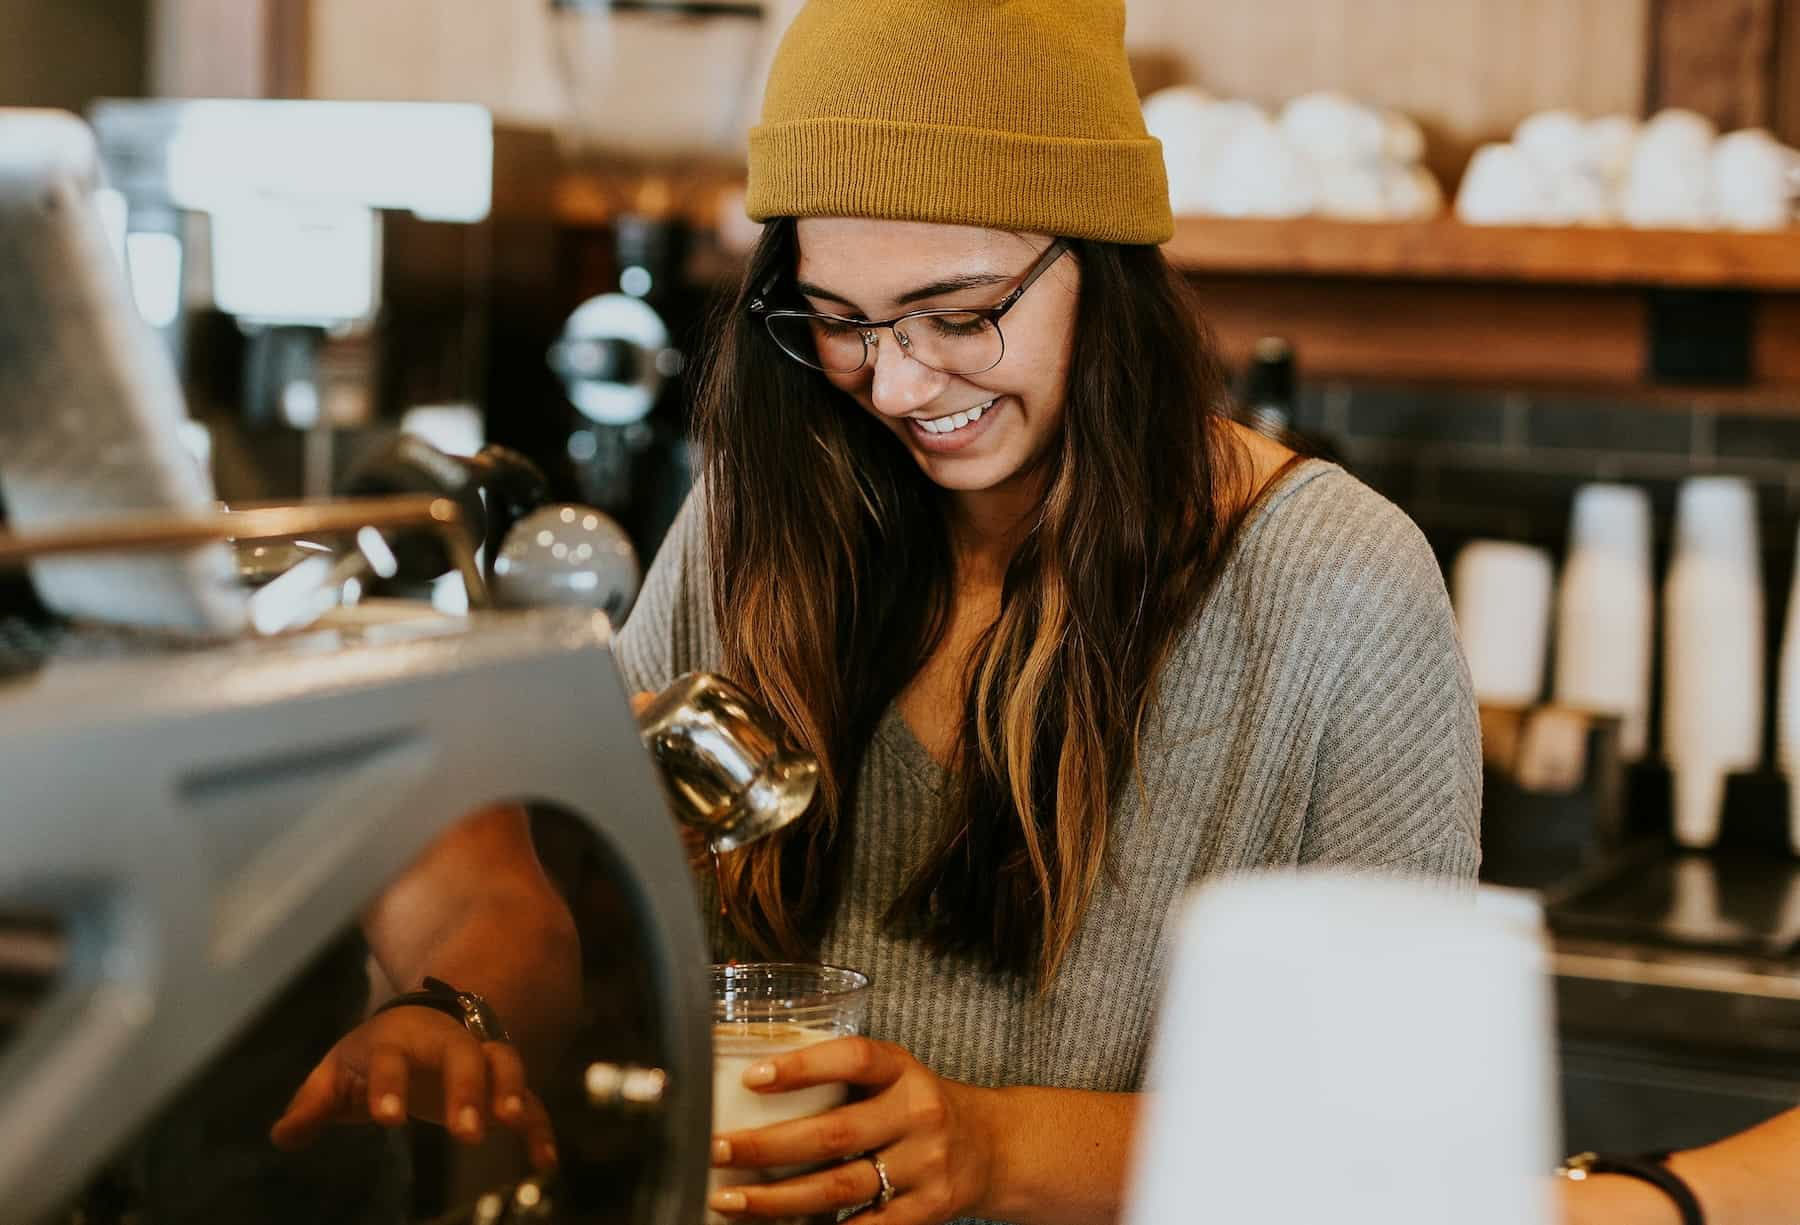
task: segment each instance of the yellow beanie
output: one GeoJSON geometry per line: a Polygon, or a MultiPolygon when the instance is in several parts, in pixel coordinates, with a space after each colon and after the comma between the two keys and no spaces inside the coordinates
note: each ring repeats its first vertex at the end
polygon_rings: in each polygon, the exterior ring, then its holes
{"type": "Polygon", "coordinates": [[[1124,52],[1124,0],[809,0],[787,31],[773,63],[759,125],[750,132],[747,210],[755,221],[784,216],[845,216],[951,223],[1132,244],[1162,243],[1174,228],[1160,143],[1147,134],[1124,52]]]}

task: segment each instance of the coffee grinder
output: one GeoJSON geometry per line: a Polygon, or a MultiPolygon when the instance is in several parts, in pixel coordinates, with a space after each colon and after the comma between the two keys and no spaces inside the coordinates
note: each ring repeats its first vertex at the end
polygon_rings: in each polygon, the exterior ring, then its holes
{"type": "Polygon", "coordinates": [[[692,482],[688,427],[692,357],[708,304],[708,291],[688,274],[700,235],[695,219],[709,193],[740,174],[745,129],[753,103],[754,73],[766,36],[763,4],[642,0],[550,0],[555,45],[567,99],[566,120],[558,135],[564,158],[605,201],[612,245],[608,288],[579,304],[547,354],[567,402],[566,452],[582,500],[621,519],[646,557],[653,552],[692,482]]]}

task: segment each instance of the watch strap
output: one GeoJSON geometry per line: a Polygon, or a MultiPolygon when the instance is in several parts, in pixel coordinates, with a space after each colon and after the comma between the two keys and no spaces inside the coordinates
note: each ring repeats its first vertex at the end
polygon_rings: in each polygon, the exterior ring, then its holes
{"type": "Polygon", "coordinates": [[[376,1014],[400,1007],[414,1006],[430,1008],[456,1019],[479,1041],[511,1041],[497,1014],[483,997],[473,992],[462,991],[439,979],[426,976],[421,990],[402,993],[386,1001],[375,1010],[376,1014]]]}
{"type": "Polygon", "coordinates": [[[1659,1153],[1640,1155],[1605,1155],[1589,1152],[1570,1157],[1557,1172],[1560,1176],[1578,1180],[1593,1174],[1612,1174],[1631,1177],[1658,1187],[1676,1204],[1683,1225],[1705,1225],[1705,1216],[1698,1199],[1689,1184],[1665,1164],[1669,1154],[1659,1153]]]}

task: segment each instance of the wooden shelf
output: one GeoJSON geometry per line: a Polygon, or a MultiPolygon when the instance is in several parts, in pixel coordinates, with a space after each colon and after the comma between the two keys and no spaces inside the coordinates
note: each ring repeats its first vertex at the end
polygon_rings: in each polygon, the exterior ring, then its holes
{"type": "Polygon", "coordinates": [[[1556,388],[1788,412],[1800,407],[1800,229],[1774,234],[1470,227],[1450,220],[1401,224],[1363,224],[1306,219],[1286,222],[1183,218],[1166,251],[1196,285],[1206,316],[1229,363],[1243,363],[1261,335],[1280,334],[1294,343],[1309,378],[1438,383],[1518,389],[1556,388]],[[1735,290],[1752,295],[1746,344],[1747,378],[1722,383],[1672,382],[1652,376],[1660,290],[1735,290]]]}
{"type": "Polygon", "coordinates": [[[1449,220],[1414,223],[1358,223],[1308,219],[1277,221],[1180,218],[1166,253],[1177,266],[1195,274],[1498,282],[1564,286],[1730,288],[1779,293],[1800,291],[1800,227],[1778,233],[1688,232],[1603,229],[1476,227],[1449,220]]]}

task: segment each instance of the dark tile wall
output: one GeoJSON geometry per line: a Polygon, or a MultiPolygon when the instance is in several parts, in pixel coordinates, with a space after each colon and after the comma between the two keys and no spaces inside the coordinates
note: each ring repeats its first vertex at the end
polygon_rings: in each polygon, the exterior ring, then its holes
{"type": "Polygon", "coordinates": [[[1656,512],[1660,548],[1665,548],[1679,483],[1689,475],[1744,476],[1757,484],[1766,549],[1774,566],[1790,574],[1800,513],[1800,404],[1790,413],[1737,414],[1590,398],[1324,384],[1307,387],[1296,410],[1299,430],[1329,442],[1354,473],[1407,509],[1446,559],[1470,537],[1501,537],[1562,549],[1573,492],[1583,483],[1600,480],[1634,483],[1648,490],[1656,512]]]}
{"type": "Polygon", "coordinates": [[[1352,472],[1400,505],[1419,523],[1447,569],[1461,545],[1474,538],[1499,538],[1537,544],[1562,557],[1574,491],[1585,482],[1600,480],[1634,483],[1648,490],[1654,510],[1659,584],[1666,561],[1677,491],[1683,478],[1695,475],[1731,475],[1751,479],[1757,487],[1768,598],[1770,741],[1773,736],[1774,671],[1796,560],[1796,534],[1800,527],[1800,403],[1790,412],[1733,413],[1595,398],[1314,383],[1299,398],[1296,426],[1333,447],[1352,472]]]}

